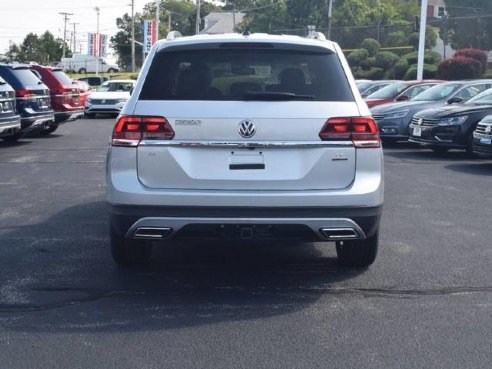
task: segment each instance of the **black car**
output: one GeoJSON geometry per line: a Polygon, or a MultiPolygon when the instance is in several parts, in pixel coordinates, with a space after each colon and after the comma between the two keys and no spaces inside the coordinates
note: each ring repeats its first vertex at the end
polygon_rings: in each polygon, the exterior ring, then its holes
{"type": "Polygon", "coordinates": [[[28,65],[16,64],[6,64],[0,63],[0,76],[9,84],[14,88],[16,96],[16,108],[21,117],[21,127],[23,134],[33,130],[49,130],[54,122],[54,112],[51,107],[50,98],[50,92],[47,86],[37,77],[32,72],[28,65]]]}
{"type": "Polygon", "coordinates": [[[95,87],[102,85],[102,83],[103,83],[109,80],[109,78],[104,76],[94,76],[90,77],[82,77],[77,79],[80,81],[82,81],[88,83],[90,86],[95,87]]]}
{"type": "Polygon", "coordinates": [[[6,141],[14,141],[20,138],[22,134],[21,131],[21,127],[20,116],[17,114],[15,106],[15,91],[7,82],[0,77],[0,138],[6,141]]]}
{"type": "Polygon", "coordinates": [[[485,156],[492,156],[492,114],[484,118],[478,123],[477,127],[473,133],[473,152],[480,155],[485,156]]]}
{"type": "Polygon", "coordinates": [[[477,126],[478,122],[488,115],[492,113],[492,89],[489,89],[476,96],[465,103],[458,106],[450,106],[425,110],[421,111],[415,115],[410,126],[410,136],[409,141],[430,147],[433,151],[444,152],[450,149],[464,149],[470,152],[473,152],[473,132],[477,126]]]}

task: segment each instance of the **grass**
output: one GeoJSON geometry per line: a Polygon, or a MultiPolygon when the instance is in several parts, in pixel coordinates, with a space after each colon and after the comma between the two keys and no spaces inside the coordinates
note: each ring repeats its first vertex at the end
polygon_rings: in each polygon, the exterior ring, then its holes
{"type": "MultiPolygon", "coordinates": [[[[108,77],[111,79],[131,79],[136,80],[138,76],[138,73],[118,72],[116,73],[99,73],[99,76],[103,76],[108,77]]],[[[92,77],[97,75],[94,73],[81,74],[75,73],[67,73],[68,76],[73,79],[76,79],[84,77],[92,77]]]]}

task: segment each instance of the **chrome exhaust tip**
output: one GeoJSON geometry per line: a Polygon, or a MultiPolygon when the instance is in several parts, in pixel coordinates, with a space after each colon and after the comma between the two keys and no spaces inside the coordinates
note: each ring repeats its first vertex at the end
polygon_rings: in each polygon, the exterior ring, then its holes
{"type": "Polygon", "coordinates": [[[360,237],[358,233],[355,229],[351,228],[322,228],[321,230],[320,228],[320,233],[327,239],[331,241],[337,241],[350,240],[359,239],[360,237]]]}
{"type": "Polygon", "coordinates": [[[172,230],[172,228],[168,227],[138,227],[133,233],[132,237],[138,239],[155,239],[153,240],[163,239],[167,237],[171,234],[172,230]]]}

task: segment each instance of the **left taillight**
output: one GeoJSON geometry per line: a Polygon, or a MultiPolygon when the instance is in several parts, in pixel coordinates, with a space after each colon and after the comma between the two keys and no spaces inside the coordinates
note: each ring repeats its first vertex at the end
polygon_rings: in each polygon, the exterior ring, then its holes
{"type": "Polygon", "coordinates": [[[112,136],[112,146],[138,146],[141,140],[169,140],[173,139],[175,134],[167,119],[163,117],[147,116],[121,116],[118,120],[114,128],[112,136]]]}
{"type": "Polygon", "coordinates": [[[372,117],[335,117],[328,119],[319,134],[319,137],[324,141],[330,141],[351,140],[356,148],[377,148],[381,146],[378,126],[372,117]]]}

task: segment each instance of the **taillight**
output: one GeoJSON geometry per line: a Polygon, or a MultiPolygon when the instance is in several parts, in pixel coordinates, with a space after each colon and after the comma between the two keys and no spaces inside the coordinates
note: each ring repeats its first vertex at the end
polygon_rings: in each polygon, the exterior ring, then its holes
{"type": "Polygon", "coordinates": [[[318,135],[323,141],[338,140],[351,140],[356,148],[376,148],[381,146],[378,126],[372,117],[336,117],[334,118],[329,118],[318,135]]]}
{"type": "Polygon", "coordinates": [[[35,96],[33,90],[25,89],[20,89],[16,90],[16,97],[21,98],[29,98],[35,96]]]}
{"type": "Polygon", "coordinates": [[[139,142],[144,139],[153,140],[169,140],[173,139],[175,134],[167,119],[163,117],[147,116],[121,116],[118,120],[113,131],[112,140],[112,146],[138,146],[139,142]]]}

